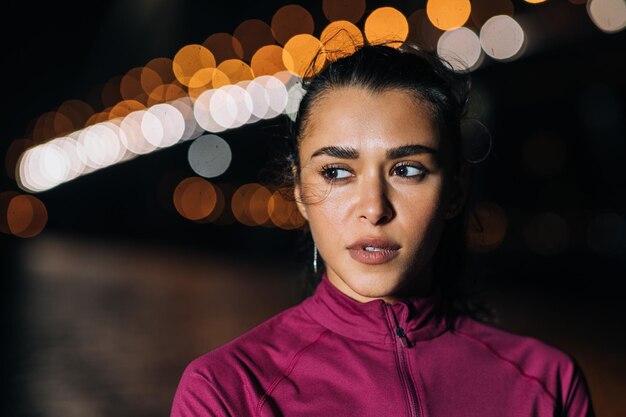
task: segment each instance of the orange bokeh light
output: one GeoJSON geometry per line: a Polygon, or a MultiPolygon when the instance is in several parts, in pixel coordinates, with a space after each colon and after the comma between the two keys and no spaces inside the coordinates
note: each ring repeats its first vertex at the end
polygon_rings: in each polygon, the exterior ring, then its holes
{"type": "Polygon", "coordinates": [[[190,81],[189,90],[188,89],[189,96],[195,99],[203,92],[209,89],[213,89],[221,87],[225,85],[231,84],[231,81],[227,75],[219,69],[211,68],[207,68],[199,71],[194,75],[190,81]]]}
{"type": "Polygon", "coordinates": [[[176,78],[173,72],[173,62],[170,58],[161,57],[150,60],[143,68],[140,80],[143,89],[149,96],[153,90],[159,86],[165,84],[169,84],[175,82],[176,78]]]}
{"type": "Polygon", "coordinates": [[[200,177],[190,177],[181,181],[174,191],[173,199],[176,210],[184,217],[190,220],[200,220],[208,217],[215,208],[217,200],[217,194],[213,185],[205,179],[200,177]]]}
{"type": "Polygon", "coordinates": [[[433,25],[442,30],[447,30],[462,26],[467,22],[471,12],[471,5],[469,0],[428,0],[426,7],[426,12],[433,25]]]}
{"type": "Polygon", "coordinates": [[[256,224],[261,225],[265,225],[269,220],[268,204],[270,197],[271,199],[272,194],[266,187],[260,186],[251,196],[249,202],[249,213],[250,217],[256,224]]]}
{"type": "Polygon", "coordinates": [[[55,129],[54,125],[57,114],[56,112],[46,112],[39,116],[36,121],[32,132],[32,136],[35,142],[40,143],[52,138],[55,136],[55,129]]]}
{"type": "Polygon", "coordinates": [[[42,201],[31,195],[17,195],[12,198],[9,203],[7,209],[7,223],[9,231],[14,235],[19,237],[26,238],[33,237],[41,233],[47,223],[48,217],[46,208],[42,201]]]}
{"type": "Polygon", "coordinates": [[[208,49],[201,45],[195,44],[190,45],[187,45],[180,49],[176,54],[173,61],[173,71],[176,78],[183,85],[188,86],[191,79],[196,72],[205,68],[216,68],[216,62],[214,56],[208,49]]]}
{"type": "Polygon", "coordinates": [[[224,61],[218,65],[217,69],[227,76],[231,83],[235,84],[241,81],[254,79],[254,75],[252,70],[250,66],[246,63],[241,60],[237,59],[230,59],[225,61],[224,61]]]}
{"type": "MultiPolygon", "coordinates": [[[[72,126],[71,131],[78,130],[85,126],[87,119],[94,113],[94,109],[90,105],[85,102],[80,100],[72,99],[73,100],[68,100],[62,103],[57,110],[58,113],[63,115],[70,120],[72,126]]],[[[63,125],[65,122],[61,118],[57,123],[57,119],[55,116],[55,131],[59,131],[63,128],[56,123],[63,125]]]]}
{"type": "Polygon", "coordinates": [[[384,43],[394,47],[399,47],[403,41],[407,38],[409,31],[408,21],[402,13],[396,9],[391,7],[382,7],[373,11],[366,19],[364,30],[365,36],[370,44],[375,44],[384,43]]]}
{"type": "Polygon", "coordinates": [[[336,21],[329,24],[322,32],[320,39],[326,52],[327,59],[333,61],[344,56],[350,55],[359,47],[363,45],[363,35],[360,29],[352,23],[344,20],[345,21],[336,21]]]}
{"type": "Polygon", "coordinates": [[[241,43],[238,39],[227,33],[220,32],[211,35],[203,42],[203,46],[212,52],[217,62],[219,63],[228,59],[241,59],[243,56],[243,49],[241,43]]]}
{"type": "Polygon", "coordinates": [[[0,193],[0,232],[7,234],[11,234],[8,224],[7,219],[8,208],[9,204],[13,198],[19,194],[13,191],[6,191],[0,193]]]}
{"type": "Polygon", "coordinates": [[[271,22],[271,29],[274,37],[279,44],[283,45],[294,36],[300,34],[312,34],[314,30],[314,23],[313,18],[309,12],[302,6],[292,4],[281,7],[274,15],[271,22]]]}
{"type": "Polygon", "coordinates": [[[303,34],[295,36],[286,43],[283,52],[283,62],[286,68],[291,72],[301,77],[310,76],[314,75],[323,68],[325,61],[324,49],[322,44],[316,37],[309,35],[303,34]]]}
{"type": "Polygon", "coordinates": [[[277,227],[288,230],[299,228],[305,225],[305,220],[300,213],[295,202],[285,199],[283,192],[289,192],[289,190],[277,190],[272,195],[268,201],[268,212],[271,220],[277,227]]]}
{"type": "Polygon", "coordinates": [[[283,48],[277,45],[268,45],[259,49],[252,58],[251,63],[252,72],[257,76],[268,75],[273,75],[281,71],[287,70],[282,60],[283,48]]]}
{"type": "Polygon", "coordinates": [[[366,8],[366,0],[323,0],[322,6],[324,14],[330,22],[342,20],[348,21],[354,23],[358,22],[362,17],[366,8]]]}
{"type": "Polygon", "coordinates": [[[256,191],[264,187],[257,183],[249,183],[241,186],[235,191],[232,197],[231,204],[232,213],[239,222],[248,226],[255,226],[259,224],[252,216],[250,212],[250,202],[256,191]]]}
{"type": "Polygon", "coordinates": [[[141,83],[141,79],[143,71],[143,67],[137,67],[128,71],[122,78],[120,82],[120,91],[121,95],[124,100],[135,100],[140,101],[139,98],[147,98],[147,94],[144,89],[141,83]]]}
{"type": "Polygon", "coordinates": [[[120,88],[122,76],[116,76],[107,81],[102,88],[101,93],[101,101],[104,107],[111,107],[113,106],[123,99],[120,88]]]}
{"type": "Polygon", "coordinates": [[[146,108],[146,106],[140,102],[135,100],[123,100],[117,104],[110,110],[109,114],[109,118],[112,119],[120,117],[124,117],[134,111],[142,110],[146,108]]]}
{"type": "Polygon", "coordinates": [[[178,82],[173,82],[175,83],[165,84],[157,87],[152,91],[148,97],[147,105],[152,106],[156,104],[163,103],[185,97],[188,95],[178,82]]]}
{"type": "Polygon", "coordinates": [[[239,40],[243,49],[243,59],[248,62],[249,62],[258,49],[264,46],[276,44],[275,43],[271,28],[267,23],[257,19],[251,19],[243,22],[234,30],[234,37],[239,40]]]}

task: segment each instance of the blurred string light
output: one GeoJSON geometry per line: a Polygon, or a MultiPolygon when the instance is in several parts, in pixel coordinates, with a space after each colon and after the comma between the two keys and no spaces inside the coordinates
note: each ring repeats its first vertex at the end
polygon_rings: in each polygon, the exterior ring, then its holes
{"type": "MultiPolygon", "coordinates": [[[[428,0],[425,9],[413,11],[408,17],[393,7],[381,7],[374,10],[364,20],[366,0],[323,0],[322,9],[330,23],[322,30],[319,38],[313,35],[315,28],[312,16],[303,6],[293,4],[281,7],[272,18],[271,25],[258,19],[247,20],[238,25],[232,34],[218,33],[211,35],[202,43],[183,46],[172,58],[156,58],[106,83],[102,91],[103,110],[96,112],[90,105],[78,100],[68,100],[53,112],[46,113],[37,120],[32,135],[35,146],[24,150],[30,142],[20,139],[7,157],[7,169],[15,172],[18,185],[28,192],[40,192],[94,171],[197,137],[206,132],[216,133],[285,114],[293,119],[304,92],[300,83],[301,78],[319,71],[328,59],[334,59],[352,52],[367,39],[370,43],[412,41],[425,48],[435,50],[458,71],[474,71],[484,60],[484,54],[496,60],[507,61],[517,58],[523,53],[526,36],[522,28],[513,18],[513,6],[510,0],[489,1],[485,0],[428,0]],[[471,19],[472,27],[464,27],[471,19]]],[[[602,30],[609,32],[621,30],[626,24],[624,0],[590,0],[586,6],[592,21],[602,30]]],[[[269,220],[283,219],[288,225],[294,215],[277,210],[274,216],[269,212],[269,220]]],[[[276,207],[283,207],[276,196],[267,200],[276,207]]]]}

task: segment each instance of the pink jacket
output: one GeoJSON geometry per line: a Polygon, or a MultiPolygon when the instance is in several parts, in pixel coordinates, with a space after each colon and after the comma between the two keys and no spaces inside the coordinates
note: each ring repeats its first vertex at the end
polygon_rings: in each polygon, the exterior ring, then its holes
{"type": "Polygon", "coordinates": [[[535,339],[511,334],[465,317],[457,319],[452,328],[434,314],[435,297],[414,299],[388,304],[381,300],[360,303],[343,294],[324,276],[315,293],[298,305],[284,311],[223,346],[192,361],[184,371],[174,399],[171,417],[207,416],[259,417],[272,416],[316,417],[455,416],[472,417],[541,416],[594,416],[583,374],[568,355],[535,339]]]}

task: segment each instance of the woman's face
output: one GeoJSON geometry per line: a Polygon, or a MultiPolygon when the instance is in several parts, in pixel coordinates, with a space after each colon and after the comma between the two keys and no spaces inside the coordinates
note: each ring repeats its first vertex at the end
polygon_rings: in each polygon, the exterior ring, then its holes
{"type": "Polygon", "coordinates": [[[381,298],[391,303],[404,293],[427,292],[431,285],[430,261],[437,245],[448,211],[450,193],[444,165],[446,158],[436,125],[426,106],[405,91],[389,90],[377,93],[354,87],[344,87],[326,93],[312,105],[310,116],[301,138],[299,154],[301,166],[300,180],[295,189],[299,210],[308,221],[313,238],[325,263],[329,280],[340,290],[352,298],[364,302],[381,298]]]}

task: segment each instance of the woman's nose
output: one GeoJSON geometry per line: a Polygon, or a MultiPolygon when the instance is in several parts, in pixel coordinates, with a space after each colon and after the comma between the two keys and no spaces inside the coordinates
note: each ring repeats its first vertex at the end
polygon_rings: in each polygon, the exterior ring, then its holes
{"type": "Polygon", "coordinates": [[[359,195],[358,217],[374,225],[379,225],[387,223],[393,218],[394,214],[393,205],[389,198],[386,181],[378,175],[372,175],[363,178],[358,189],[359,195]]]}

